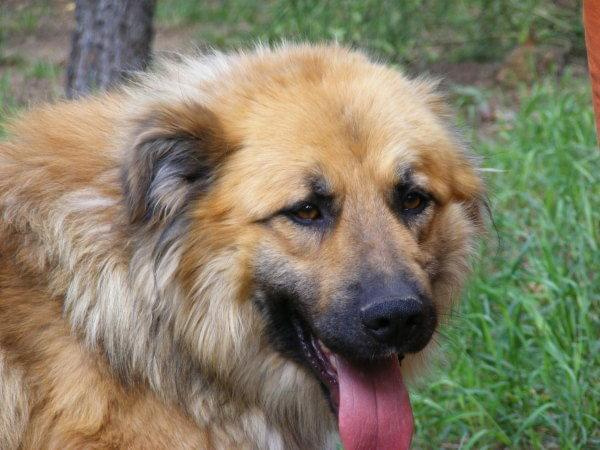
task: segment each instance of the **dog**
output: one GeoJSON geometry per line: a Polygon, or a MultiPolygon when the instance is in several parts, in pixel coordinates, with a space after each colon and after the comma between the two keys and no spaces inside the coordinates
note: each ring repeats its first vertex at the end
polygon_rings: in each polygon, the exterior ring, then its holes
{"type": "Polygon", "coordinates": [[[403,378],[416,376],[433,348],[432,339],[447,315],[469,272],[469,258],[484,228],[485,190],[477,162],[452,126],[452,114],[435,83],[423,78],[411,79],[357,51],[334,45],[287,44],[228,54],[215,53],[168,62],[113,92],[36,108],[11,122],[0,151],[0,448],[113,448],[230,448],[307,449],[335,448],[340,438],[346,449],[408,448],[414,420],[403,378]]]}

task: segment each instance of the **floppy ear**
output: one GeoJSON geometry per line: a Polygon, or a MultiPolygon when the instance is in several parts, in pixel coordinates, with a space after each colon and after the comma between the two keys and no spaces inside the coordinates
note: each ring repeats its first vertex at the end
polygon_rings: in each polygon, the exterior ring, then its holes
{"type": "Polygon", "coordinates": [[[131,223],[156,223],[169,218],[176,214],[190,201],[191,197],[200,194],[208,189],[219,161],[227,150],[219,124],[214,114],[205,108],[197,105],[187,105],[178,109],[168,108],[160,108],[149,117],[138,121],[123,169],[123,183],[125,199],[131,223]]]}

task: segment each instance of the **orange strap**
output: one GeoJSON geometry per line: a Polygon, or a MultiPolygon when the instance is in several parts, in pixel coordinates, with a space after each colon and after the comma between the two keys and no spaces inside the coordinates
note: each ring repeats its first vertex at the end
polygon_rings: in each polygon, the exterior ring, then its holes
{"type": "Polygon", "coordinates": [[[592,85],[593,100],[596,117],[597,135],[600,141],[600,0],[584,0],[583,16],[585,31],[585,38],[587,50],[589,71],[592,85]]]}

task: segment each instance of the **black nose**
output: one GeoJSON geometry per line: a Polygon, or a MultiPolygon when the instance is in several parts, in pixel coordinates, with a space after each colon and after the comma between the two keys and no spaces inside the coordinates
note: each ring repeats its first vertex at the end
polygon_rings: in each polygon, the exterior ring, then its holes
{"type": "Polygon", "coordinates": [[[422,301],[415,297],[408,297],[404,298],[392,298],[381,301],[381,300],[374,301],[360,308],[361,320],[367,331],[371,335],[378,341],[383,344],[402,346],[416,334],[420,333],[426,321],[425,308],[422,301]]]}

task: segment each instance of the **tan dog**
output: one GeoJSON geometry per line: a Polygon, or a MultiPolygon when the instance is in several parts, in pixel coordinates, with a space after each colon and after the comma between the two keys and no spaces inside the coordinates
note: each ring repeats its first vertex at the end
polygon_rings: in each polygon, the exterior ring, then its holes
{"type": "Polygon", "coordinates": [[[474,164],[448,125],[446,108],[427,80],[410,80],[356,52],[335,46],[287,46],[229,55],[218,54],[172,63],[123,91],[34,110],[13,123],[8,139],[0,144],[0,448],[329,448],[336,444],[338,428],[346,448],[383,448],[408,446],[412,430],[412,413],[402,378],[421,362],[431,338],[468,272],[467,259],[481,226],[483,187],[474,164]]]}

